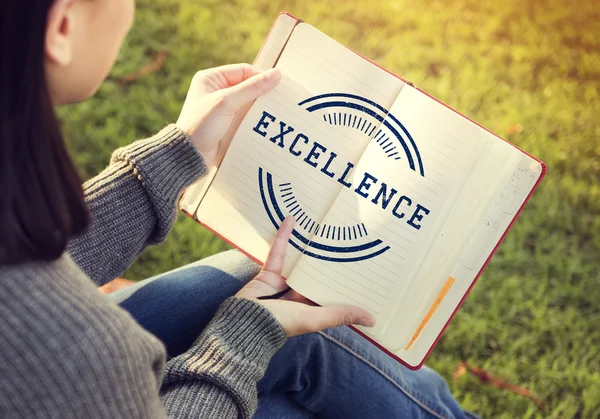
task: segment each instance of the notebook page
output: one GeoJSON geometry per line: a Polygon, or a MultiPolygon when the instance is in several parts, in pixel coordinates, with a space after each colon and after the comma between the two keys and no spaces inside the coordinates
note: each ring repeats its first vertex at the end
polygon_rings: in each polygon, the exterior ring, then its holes
{"type": "Polygon", "coordinates": [[[322,305],[341,304],[359,305],[370,311],[378,320],[377,327],[363,331],[373,336],[380,336],[390,322],[392,312],[414,278],[414,274],[443,226],[449,209],[453,204],[484,147],[479,138],[479,129],[436,102],[427,98],[411,87],[405,86],[391,109],[380,132],[373,138],[352,174],[350,185],[342,189],[322,223],[337,229],[333,237],[317,235],[312,240],[332,246],[359,248],[351,253],[343,249],[339,251],[348,261],[318,259],[304,253],[287,281],[295,290],[322,305]],[[362,227],[362,234],[354,235],[353,226],[362,227]],[[397,148],[398,155],[390,153],[391,144],[397,148]],[[337,231],[341,231],[342,235],[339,239],[337,231]],[[344,239],[344,230],[349,233],[344,239]]]}
{"type": "MultiPolygon", "coordinates": [[[[212,165],[209,169],[209,173],[199,179],[187,188],[180,202],[180,208],[190,214],[196,216],[196,212],[217,171],[217,168],[221,162],[231,140],[244,117],[251,105],[249,104],[240,109],[233,118],[231,125],[229,129],[221,141],[218,155],[215,158],[212,165]]],[[[286,14],[280,14],[273,25],[256,58],[253,65],[264,70],[274,67],[282,49],[289,38],[298,20],[286,14]]]]}
{"type": "MultiPolygon", "coordinates": [[[[265,110],[276,119],[269,128],[277,127],[280,120],[296,128],[294,133],[305,132],[309,138],[318,138],[320,144],[335,152],[335,159],[327,166],[327,158],[332,156],[324,153],[316,167],[332,174],[334,169],[342,175],[347,162],[356,162],[376,129],[377,119],[369,115],[358,116],[355,108],[345,107],[343,112],[331,106],[341,96],[346,103],[356,104],[366,100],[379,106],[378,112],[384,115],[405,83],[357,55],[309,25],[300,23],[294,30],[276,65],[284,76],[281,85],[273,92],[257,100],[237,132],[216,176],[197,213],[197,218],[221,235],[227,238],[259,260],[264,260],[274,233],[274,225],[278,223],[272,202],[285,198],[278,205],[283,215],[291,214],[297,219],[298,231],[307,242],[317,228],[322,217],[341,186],[334,178],[329,178],[321,172],[321,178],[313,165],[308,165],[288,152],[285,159],[279,160],[269,143],[255,141],[249,134],[265,110]],[[288,188],[272,199],[269,193],[264,205],[256,183],[259,167],[255,161],[261,161],[261,174],[265,176],[263,187],[268,189],[266,175],[270,174],[275,188],[288,188]],[[319,134],[323,129],[330,137],[338,139],[339,143],[331,148],[319,134]],[[270,220],[265,208],[270,209],[276,222],[270,220]],[[307,173],[317,174],[314,184],[310,184],[311,178],[307,173]]],[[[286,273],[298,257],[296,253],[302,246],[299,239],[296,247],[291,246],[286,263],[286,273]]],[[[314,144],[300,141],[293,150],[304,157],[311,149],[301,150],[314,144]]],[[[286,134],[286,141],[294,141],[290,134],[286,134]]]]}
{"type": "Polygon", "coordinates": [[[297,103],[305,96],[305,90],[284,74],[282,80],[276,88],[256,101],[242,122],[213,182],[198,210],[198,218],[222,236],[228,238],[258,260],[264,260],[277,229],[284,217],[291,214],[297,221],[287,254],[284,275],[288,274],[313,234],[318,230],[323,218],[342,186],[338,180],[359,158],[363,148],[351,143],[351,139],[309,112],[298,112],[297,103]]]}
{"type": "MultiPolygon", "coordinates": [[[[358,55],[307,23],[299,23],[295,28],[275,67],[280,69],[291,79],[306,89],[307,96],[302,99],[306,100],[321,95],[332,95],[339,93],[346,95],[355,95],[369,100],[388,110],[406,83],[376,65],[358,55]]],[[[351,99],[347,96],[330,96],[318,101],[331,103],[328,98],[340,101],[351,99]]],[[[319,110],[307,110],[314,103],[308,100],[303,107],[309,112],[317,112],[321,118],[324,113],[319,110]]],[[[331,106],[323,109],[327,109],[338,112],[340,106],[331,106]]],[[[337,122],[337,126],[344,125],[337,122]]],[[[340,108],[347,110],[352,108],[340,108]]]]}
{"type": "MultiPolygon", "coordinates": [[[[344,151],[353,155],[360,156],[377,130],[388,110],[404,86],[404,82],[371,62],[361,57],[307,23],[298,23],[276,65],[290,80],[304,89],[303,96],[297,103],[299,112],[312,114],[319,122],[335,127],[337,134],[347,138],[344,151]]],[[[358,158],[349,161],[357,162],[358,158]]]]}
{"type": "Polygon", "coordinates": [[[416,273],[417,278],[427,278],[428,286],[421,286],[420,282],[415,281],[408,290],[404,300],[400,302],[390,329],[390,339],[394,341],[394,349],[410,346],[419,336],[423,328],[429,321],[431,315],[443,299],[447,298],[450,290],[459,286],[460,279],[451,275],[453,268],[470,240],[476,234],[482,220],[494,204],[495,196],[508,180],[512,169],[518,162],[522,153],[504,141],[490,137],[484,129],[478,128],[480,132],[480,142],[485,145],[485,151],[478,159],[459,195],[453,207],[449,209],[446,221],[434,243],[429,250],[421,268],[416,273]],[[403,340],[400,335],[406,336],[403,340]]]}
{"type": "Polygon", "coordinates": [[[504,171],[506,181],[498,191],[489,212],[477,222],[477,230],[463,249],[462,255],[450,270],[449,275],[456,280],[446,296],[437,308],[410,350],[402,349],[394,353],[411,365],[418,365],[424,358],[473,282],[492,252],[499,242],[542,174],[542,167],[540,163],[508,144],[489,133],[483,133],[498,145],[505,145],[513,150],[518,156],[516,164],[505,166],[504,171]]]}
{"type": "MultiPolygon", "coordinates": [[[[406,120],[409,132],[420,132],[419,124],[433,138],[453,137],[458,140],[470,142],[469,149],[477,150],[471,158],[467,159],[463,179],[457,182],[457,190],[453,198],[447,201],[444,211],[446,218],[433,240],[427,247],[427,251],[413,274],[413,280],[395,309],[388,330],[384,332],[386,340],[394,350],[409,344],[435,300],[444,296],[439,293],[452,287],[454,279],[449,275],[457,257],[475,231],[476,224],[493,203],[492,197],[509,175],[504,169],[515,164],[521,153],[507,143],[495,137],[491,138],[485,130],[416,89],[411,89],[402,92],[395,105],[399,108],[399,115],[406,120]],[[459,130],[455,130],[459,126],[463,127],[459,130]]],[[[468,151],[447,149],[443,151],[456,160],[456,155],[468,151]]],[[[434,162],[435,156],[428,157],[426,153],[429,148],[425,148],[423,158],[434,162]]]]}

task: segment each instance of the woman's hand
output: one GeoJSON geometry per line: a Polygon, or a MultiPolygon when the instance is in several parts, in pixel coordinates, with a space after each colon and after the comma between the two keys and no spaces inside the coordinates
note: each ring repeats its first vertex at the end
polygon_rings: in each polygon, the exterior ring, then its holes
{"type": "Polygon", "coordinates": [[[272,69],[262,72],[257,68],[248,64],[233,64],[201,71],[196,74],[193,79],[180,115],[176,124],[180,128],[187,134],[208,165],[213,161],[218,152],[220,142],[231,124],[234,115],[241,107],[274,88],[279,82],[281,78],[280,70],[272,69]]]}
{"type": "Polygon", "coordinates": [[[294,221],[293,217],[287,217],[280,227],[263,268],[257,276],[236,294],[237,297],[252,299],[267,308],[281,324],[288,337],[318,331],[326,328],[344,325],[356,324],[370,327],[375,324],[375,320],[371,314],[362,308],[351,306],[340,306],[318,307],[294,291],[288,293],[280,299],[263,300],[258,297],[269,296],[283,291],[288,288],[281,274],[283,268],[288,241],[294,226],[294,221]]]}

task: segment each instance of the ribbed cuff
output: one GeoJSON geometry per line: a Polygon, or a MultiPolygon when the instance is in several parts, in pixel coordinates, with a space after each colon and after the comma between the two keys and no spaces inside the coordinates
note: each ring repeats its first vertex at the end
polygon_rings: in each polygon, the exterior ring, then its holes
{"type": "Polygon", "coordinates": [[[252,300],[231,297],[222,304],[211,322],[189,351],[169,361],[166,367],[162,390],[164,401],[170,405],[180,403],[185,399],[188,403],[209,402],[207,392],[212,394],[211,399],[222,391],[236,405],[240,417],[251,417],[257,406],[257,383],[263,376],[272,357],[286,342],[286,335],[280,324],[265,307],[252,300]]]}
{"type": "Polygon", "coordinates": [[[172,123],[153,137],[137,141],[125,147],[116,150],[113,154],[111,162],[123,161],[128,163],[133,168],[133,173],[148,191],[153,198],[166,203],[175,202],[182,190],[208,171],[203,159],[184,132],[172,123]]]}
{"type": "MultiPolygon", "coordinates": [[[[213,321],[208,328],[242,356],[266,368],[270,359],[283,345],[286,340],[285,332],[279,323],[265,307],[254,301],[242,298],[230,297],[222,303],[213,321]]],[[[202,335],[197,342],[202,343],[202,335]]]]}

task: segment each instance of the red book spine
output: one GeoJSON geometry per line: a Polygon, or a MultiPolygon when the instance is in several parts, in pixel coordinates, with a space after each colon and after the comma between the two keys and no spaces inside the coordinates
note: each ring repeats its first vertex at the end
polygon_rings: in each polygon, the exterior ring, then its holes
{"type": "MultiPolygon", "coordinates": [[[[547,171],[547,167],[545,163],[514,145],[510,143],[509,144],[536,161],[542,166],[542,172],[531,191],[511,221],[509,225],[493,250],[456,307],[425,356],[417,366],[410,365],[396,355],[356,328],[351,326],[354,331],[369,341],[381,350],[405,366],[410,369],[416,370],[422,367],[451,321],[470,292],[495,253],[527,203],[541,182],[547,171]]],[[[212,228],[200,220],[196,220],[202,225],[210,231],[232,246],[235,247],[251,259],[263,266],[264,262],[244,250],[212,228]]],[[[500,139],[506,142],[506,140],[464,115],[442,102],[422,89],[415,87],[418,90],[459,115],[489,132],[500,139]]],[[[350,49],[354,53],[390,74],[408,84],[414,87],[412,83],[393,73],[355,51],[350,49]]],[[[262,50],[273,28],[272,27],[259,51],[258,56],[262,50]]],[[[287,15],[301,22],[301,20],[286,12],[283,12],[279,15],[287,15]]],[[[189,216],[195,219],[193,215],[183,211],[189,216]]]]}

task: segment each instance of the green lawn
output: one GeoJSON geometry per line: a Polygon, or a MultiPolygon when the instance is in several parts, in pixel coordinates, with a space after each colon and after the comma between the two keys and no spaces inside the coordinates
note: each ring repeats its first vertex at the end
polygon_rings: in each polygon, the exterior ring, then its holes
{"type": "MultiPolygon", "coordinates": [[[[85,179],[102,170],[114,148],[154,132],[177,118],[191,75],[200,69],[231,62],[252,61],[278,11],[290,11],[352,48],[392,70],[547,163],[549,173],[428,361],[446,377],[462,405],[487,417],[600,417],[600,275],[597,263],[600,253],[600,6],[597,1],[473,1],[330,0],[318,2],[263,0],[139,0],[136,22],[113,73],[93,99],[61,110],[71,151],[85,179]],[[538,394],[549,407],[545,416],[529,400],[480,383],[467,374],[453,383],[451,374],[461,358],[538,394]],[[117,78],[151,62],[158,51],[168,46],[171,52],[164,68],[124,87],[117,78]]],[[[225,244],[191,221],[181,216],[166,243],[146,251],[125,275],[136,280],[168,270],[227,248],[225,244]]]]}

